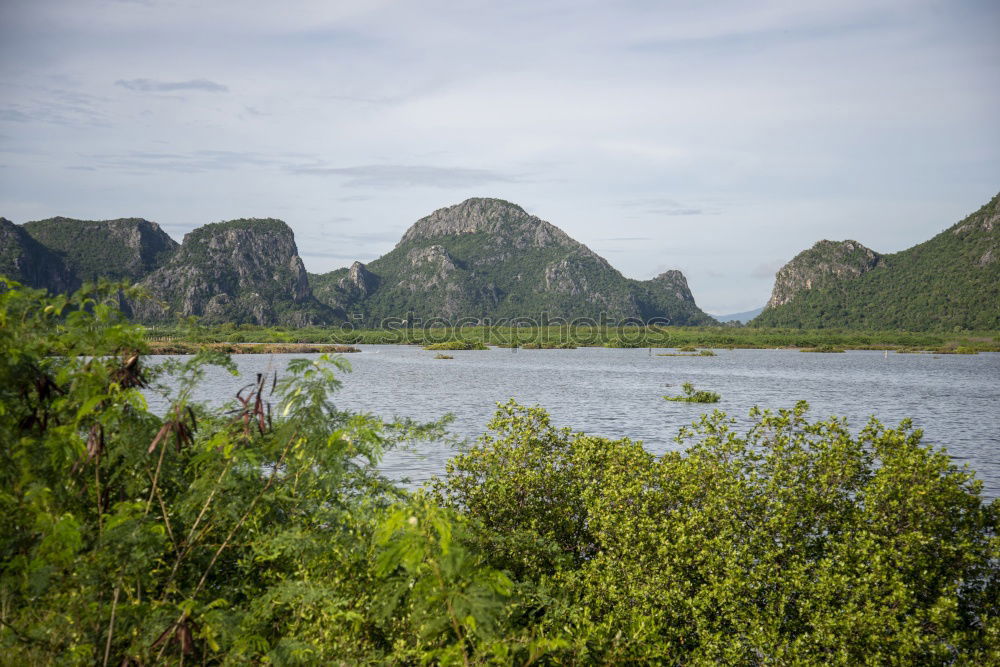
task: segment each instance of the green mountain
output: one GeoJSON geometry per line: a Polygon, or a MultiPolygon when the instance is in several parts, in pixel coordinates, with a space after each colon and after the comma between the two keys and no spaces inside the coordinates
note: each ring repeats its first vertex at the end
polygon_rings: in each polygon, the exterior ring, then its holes
{"type": "Polygon", "coordinates": [[[472,199],[437,211],[413,224],[393,250],[367,266],[357,262],[349,268],[311,277],[306,274],[290,228],[278,219],[245,219],[207,225],[194,230],[178,245],[154,223],[139,218],[99,221],[54,218],[15,225],[4,219],[0,225],[0,271],[31,285],[62,292],[99,277],[138,282],[153,298],[122,304],[141,322],[168,322],[179,316],[197,316],[207,323],[223,322],[297,326],[343,321],[349,315],[353,321],[375,326],[390,318],[446,319],[451,322],[525,318],[619,320],[659,320],[680,326],[716,323],[697,307],[682,273],[670,270],[651,280],[639,281],[626,278],[601,257],[554,226],[503,200],[472,199]]]}
{"type": "Polygon", "coordinates": [[[43,288],[55,293],[71,291],[79,286],[79,281],[60,256],[37,241],[21,227],[4,218],[0,218],[0,274],[32,287],[43,288]]]}
{"type": "Polygon", "coordinates": [[[359,316],[369,327],[390,318],[444,319],[449,321],[490,319],[537,318],[544,312],[549,319],[600,318],[665,318],[672,324],[711,324],[715,321],[697,308],[683,275],[673,270],[646,282],[625,278],[604,259],[551,224],[525,212],[520,206],[497,199],[476,198],[439,210],[413,224],[392,251],[367,265],[356,262],[352,267],[310,277],[317,299],[354,317],[359,316]]]}
{"type": "Polygon", "coordinates": [[[853,241],[838,242],[822,241],[799,255],[779,270],[771,298],[766,308],[751,324],[755,326],[785,327],[931,330],[952,329],[1000,329],[1000,197],[1000,193],[982,208],[926,242],[897,253],[881,255],[853,241]]]}
{"type": "Polygon", "coordinates": [[[163,265],[178,248],[178,244],[163,231],[158,224],[139,218],[92,221],[57,217],[25,223],[22,228],[37,241],[62,258],[80,281],[93,281],[101,277],[136,282],[163,265]]]}
{"type": "Polygon", "coordinates": [[[302,326],[327,323],[339,319],[335,311],[315,300],[291,230],[283,221],[273,219],[241,219],[202,226],[187,234],[179,248],[165,265],[149,275],[140,283],[154,298],[130,304],[136,319],[150,322],[169,321],[178,316],[197,316],[207,323],[249,323],[264,325],[302,326]]]}

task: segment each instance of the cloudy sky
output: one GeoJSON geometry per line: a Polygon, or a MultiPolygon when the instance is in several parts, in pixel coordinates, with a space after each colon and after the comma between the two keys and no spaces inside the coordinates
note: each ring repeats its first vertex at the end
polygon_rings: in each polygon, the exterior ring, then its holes
{"type": "Polygon", "coordinates": [[[530,0],[382,1],[0,0],[0,214],[17,222],[59,215],[92,219],[137,216],[157,221],[175,238],[204,223],[239,217],[280,217],[292,226],[308,270],[320,272],[380,256],[422,215],[470,196],[500,196],[559,226],[604,256],[627,276],[645,279],[671,267],[683,270],[701,307],[715,314],[749,309],[765,303],[776,268],[816,240],[854,238],[880,251],[896,251],[924,240],[984,204],[1000,188],[1000,5],[994,0],[786,2],[530,0]]]}

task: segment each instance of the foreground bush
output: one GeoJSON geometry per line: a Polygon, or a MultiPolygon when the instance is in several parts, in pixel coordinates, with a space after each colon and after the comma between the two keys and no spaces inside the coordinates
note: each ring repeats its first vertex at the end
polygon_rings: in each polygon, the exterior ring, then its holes
{"type": "Polygon", "coordinates": [[[554,428],[542,409],[503,405],[478,445],[456,457],[428,492],[407,495],[377,474],[378,457],[397,442],[441,437],[443,424],[390,423],[337,410],[330,400],[346,362],[320,356],[291,363],[287,379],[256,377],[225,410],[210,410],[189,400],[208,362],[232,368],[226,357],[212,353],[148,368],[141,332],[119,315],[114,286],[54,299],[0,280],[0,661],[9,664],[492,664],[626,662],[855,664],[859,663],[988,664],[1000,661],[998,505],[983,504],[978,483],[943,454],[924,447],[908,423],[889,429],[873,421],[856,437],[842,421],[809,422],[804,404],[777,414],[755,411],[753,429],[742,435],[717,411],[677,438],[688,450],[657,458],[630,440],[610,440],[554,428]],[[163,418],[147,411],[142,388],[167,394],[171,407],[163,418]]]}
{"type": "Polygon", "coordinates": [[[530,621],[534,635],[568,640],[561,657],[567,660],[694,662],[698,664],[806,663],[811,664],[996,664],[1000,658],[1000,543],[997,536],[1000,504],[984,505],[972,473],[954,466],[945,454],[920,445],[921,434],[907,422],[889,429],[872,420],[856,438],[842,421],[809,422],[805,403],[776,414],[754,410],[755,425],[745,435],[733,432],[733,421],[716,411],[677,438],[688,449],[656,458],[630,440],[611,441],[552,427],[544,410],[504,405],[479,446],[455,458],[435,489],[442,502],[477,521],[476,543],[495,565],[534,585],[530,621]]]}
{"type": "Polygon", "coordinates": [[[205,355],[165,368],[144,367],[142,335],[117,312],[111,288],[53,299],[4,283],[0,290],[0,564],[0,646],[5,664],[140,664],[188,662],[246,662],[297,663],[420,660],[462,656],[489,620],[506,589],[503,575],[477,565],[476,555],[445,562],[459,551],[430,536],[406,537],[411,548],[402,563],[383,555],[394,548],[381,524],[404,510],[416,529],[429,524],[458,537],[462,527],[447,510],[399,505],[404,496],[375,472],[380,453],[396,441],[440,435],[440,424],[383,423],[370,417],[339,412],[329,400],[344,362],[323,357],[292,362],[288,379],[260,378],[241,389],[230,410],[209,411],[188,399],[207,362],[229,365],[226,357],[205,355]],[[468,578],[489,583],[471,603],[462,605],[459,626],[428,624],[427,600],[454,602],[469,590],[468,578]],[[165,419],[148,413],[140,389],[170,370],[180,382],[165,419]],[[399,584],[411,583],[424,599],[414,601],[399,584]]]}

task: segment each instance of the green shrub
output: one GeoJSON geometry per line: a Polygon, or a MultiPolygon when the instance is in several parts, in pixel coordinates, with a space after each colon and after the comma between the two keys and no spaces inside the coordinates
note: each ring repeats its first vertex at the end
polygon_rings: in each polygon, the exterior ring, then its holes
{"type": "Polygon", "coordinates": [[[442,437],[442,424],[393,423],[337,410],[329,399],[347,362],[331,357],[291,360],[287,378],[259,378],[240,391],[236,405],[213,411],[190,400],[209,362],[234,370],[231,361],[214,351],[154,368],[145,364],[143,334],[117,312],[115,287],[54,299],[9,283],[0,283],[0,582],[3,604],[0,645],[6,664],[350,663],[463,662],[502,616],[509,590],[506,578],[443,538],[463,539],[462,519],[446,511],[409,501],[376,472],[381,453],[396,442],[442,437]],[[171,405],[164,418],[147,412],[140,389],[177,386],[165,395],[171,405]],[[414,519],[399,526],[399,513],[414,519]],[[168,370],[176,380],[162,383],[168,370]]]}
{"type": "Polygon", "coordinates": [[[958,346],[953,349],[938,349],[936,353],[951,354],[974,355],[978,353],[978,352],[975,348],[967,346],[958,346]]]}
{"type": "Polygon", "coordinates": [[[576,345],[569,342],[549,341],[544,341],[542,342],[529,342],[525,343],[520,346],[523,349],[576,349],[576,345]]]}
{"type": "Polygon", "coordinates": [[[486,350],[489,348],[481,342],[473,341],[454,340],[426,345],[423,349],[432,351],[439,350],[486,350]]]}
{"type": "Polygon", "coordinates": [[[607,341],[603,347],[616,348],[633,349],[647,347],[645,342],[638,340],[631,340],[618,338],[607,341]]]}
{"type": "Polygon", "coordinates": [[[707,391],[696,390],[690,382],[682,383],[682,388],[683,394],[679,396],[663,396],[665,400],[677,402],[708,403],[715,403],[719,401],[721,397],[718,393],[707,391]]]}
{"type": "Polygon", "coordinates": [[[716,411],[682,432],[677,441],[688,449],[653,457],[636,442],[607,440],[552,427],[544,410],[503,405],[479,445],[455,458],[434,488],[441,501],[470,518],[474,542],[494,566],[514,573],[524,601],[514,629],[545,645],[551,663],[758,664],[995,664],[1000,626],[999,503],[985,504],[972,473],[953,464],[945,453],[920,445],[921,434],[907,422],[890,429],[873,420],[856,436],[843,420],[809,422],[805,403],[776,414],[755,409],[747,433],[736,432],[735,421],[716,411]]]}

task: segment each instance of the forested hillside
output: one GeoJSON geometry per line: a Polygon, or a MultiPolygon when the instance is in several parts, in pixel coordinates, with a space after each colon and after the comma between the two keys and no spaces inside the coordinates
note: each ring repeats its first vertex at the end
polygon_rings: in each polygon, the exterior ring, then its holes
{"type": "MultiPolygon", "coordinates": [[[[1000,194],[979,210],[926,242],[897,253],[884,255],[856,250],[853,256],[855,269],[831,277],[830,271],[817,271],[815,265],[822,264],[811,250],[802,254],[779,271],[771,304],[751,323],[755,326],[776,327],[933,330],[957,329],[1000,330],[1000,194]],[[792,290],[783,276],[796,275],[798,282],[792,290]],[[811,287],[804,284],[809,277],[815,281],[811,287]]],[[[841,258],[831,256],[829,250],[838,244],[814,248],[826,253],[825,259],[833,261],[841,258]]]]}

